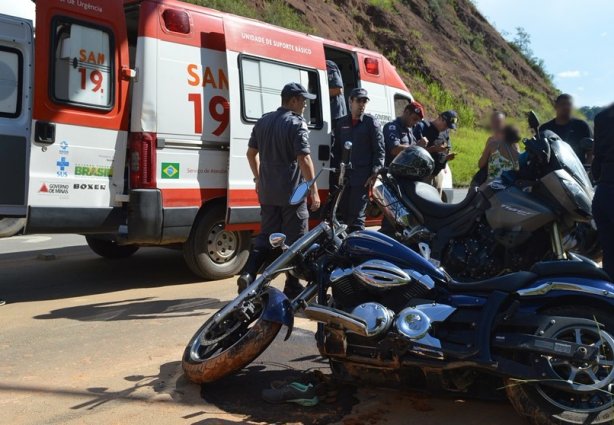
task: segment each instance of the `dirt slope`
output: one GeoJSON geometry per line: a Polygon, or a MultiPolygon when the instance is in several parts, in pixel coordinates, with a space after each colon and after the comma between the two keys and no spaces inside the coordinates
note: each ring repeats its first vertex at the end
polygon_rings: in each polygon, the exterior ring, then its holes
{"type": "Polygon", "coordinates": [[[459,110],[461,121],[470,126],[478,123],[494,109],[501,109],[515,116],[523,115],[530,108],[547,115],[551,113],[550,99],[554,96],[555,88],[532,69],[526,61],[479,12],[470,0],[285,0],[186,0],[226,11],[260,19],[279,25],[307,31],[320,36],[382,52],[395,64],[414,96],[428,107],[429,115],[435,114],[435,110],[454,108],[459,110]]]}

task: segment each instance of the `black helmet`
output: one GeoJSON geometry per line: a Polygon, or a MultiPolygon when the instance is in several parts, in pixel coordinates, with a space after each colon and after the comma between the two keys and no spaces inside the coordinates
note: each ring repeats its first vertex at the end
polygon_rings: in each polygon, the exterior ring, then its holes
{"type": "Polygon", "coordinates": [[[432,174],[435,166],[433,158],[427,150],[418,146],[412,146],[407,148],[397,155],[389,166],[389,171],[392,176],[396,178],[408,178],[414,180],[420,180],[425,178],[432,174]]]}
{"type": "Polygon", "coordinates": [[[547,164],[550,162],[551,152],[551,148],[550,143],[555,140],[560,140],[560,138],[553,132],[549,130],[541,131],[537,137],[525,141],[525,148],[530,158],[540,164],[547,164]]]}

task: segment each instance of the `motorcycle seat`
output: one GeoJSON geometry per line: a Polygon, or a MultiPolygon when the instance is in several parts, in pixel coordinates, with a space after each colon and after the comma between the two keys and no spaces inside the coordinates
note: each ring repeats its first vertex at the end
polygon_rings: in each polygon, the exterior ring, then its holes
{"type": "Polygon", "coordinates": [[[475,282],[453,282],[449,284],[449,288],[455,292],[491,292],[496,290],[499,291],[511,293],[523,288],[530,283],[535,281],[539,277],[536,273],[530,272],[522,271],[475,282]]]}
{"type": "Polygon", "coordinates": [[[571,276],[591,278],[600,280],[613,281],[610,277],[603,269],[596,267],[589,263],[582,261],[577,261],[562,260],[558,261],[547,261],[535,263],[530,271],[542,277],[556,277],[554,276],[567,277],[571,276]]]}
{"type": "Polygon", "coordinates": [[[465,208],[472,203],[478,194],[478,190],[470,190],[464,200],[459,203],[449,204],[443,202],[437,189],[429,184],[421,182],[409,181],[398,181],[402,192],[416,207],[422,214],[428,217],[441,218],[445,218],[454,215],[465,208]]]}

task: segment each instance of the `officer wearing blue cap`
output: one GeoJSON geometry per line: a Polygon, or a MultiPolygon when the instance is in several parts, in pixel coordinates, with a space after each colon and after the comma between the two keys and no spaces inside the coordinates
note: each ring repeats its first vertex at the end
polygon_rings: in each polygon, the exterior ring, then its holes
{"type": "MultiPolygon", "coordinates": [[[[261,207],[261,233],[256,237],[247,262],[238,280],[239,292],[252,282],[256,274],[269,255],[271,249],[268,240],[270,234],[278,232],[284,233],[287,237],[286,241],[289,245],[307,232],[309,215],[306,201],[298,205],[290,205],[289,200],[292,193],[303,180],[312,180],[315,176],[313,163],[310,154],[309,134],[307,123],[302,117],[307,101],[317,98],[298,83],[290,83],[283,87],[281,95],[282,105],[275,111],[263,115],[254,126],[248,145],[247,158],[253,175],[261,207]]],[[[288,275],[284,292],[293,299],[303,288],[295,277],[288,275]]],[[[311,188],[312,210],[316,210],[321,206],[316,183],[311,188]]]]}
{"type": "Polygon", "coordinates": [[[435,120],[431,121],[424,120],[418,123],[413,129],[415,138],[418,139],[426,138],[428,141],[426,149],[430,152],[435,162],[435,168],[433,172],[431,182],[441,193],[442,189],[442,177],[441,171],[446,168],[447,161],[454,159],[455,154],[450,152],[451,147],[450,138],[450,130],[457,128],[458,116],[455,111],[450,110],[441,113],[435,120]]]}
{"type": "Polygon", "coordinates": [[[372,115],[365,113],[366,106],[369,101],[367,90],[363,88],[354,88],[350,94],[349,103],[350,113],[338,120],[333,136],[333,157],[331,163],[332,167],[338,167],[344,143],[348,140],[352,142],[351,162],[352,168],[349,174],[349,183],[341,201],[339,211],[344,221],[349,227],[349,232],[364,229],[366,215],[365,211],[368,203],[368,193],[370,186],[374,183],[378,172],[384,166],[385,152],[385,147],[382,129],[379,121],[372,115]]]}

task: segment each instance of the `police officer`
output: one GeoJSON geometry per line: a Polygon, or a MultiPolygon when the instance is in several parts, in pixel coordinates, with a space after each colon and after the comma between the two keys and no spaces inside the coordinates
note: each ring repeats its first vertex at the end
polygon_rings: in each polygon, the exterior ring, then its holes
{"type": "Polygon", "coordinates": [[[354,88],[350,94],[349,103],[350,113],[338,121],[334,132],[333,145],[333,158],[331,162],[333,167],[338,167],[344,145],[347,140],[352,142],[351,162],[352,168],[349,173],[349,181],[340,204],[339,211],[348,227],[348,232],[364,229],[366,215],[365,211],[368,203],[368,192],[370,187],[375,181],[377,174],[384,165],[385,151],[382,128],[378,120],[374,116],[365,113],[366,106],[369,101],[367,90],[363,88],[354,88]]]}
{"type": "Polygon", "coordinates": [[[417,100],[407,104],[404,109],[403,114],[387,124],[383,128],[383,132],[385,143],[386,156],[384,165],[388,166],[396,156],[406,148],[412,145],[426,146],[426,138],[417,141],[413,132],[413,127],[421,121],[424,117],[424,108],[417,100]]]}
{"type": "Polygon", "coordinates": [[[614,280],[614,217],[612,213],[614,194],[614,103],[595,116],[594,127],[595,138],[594,143],[594,157],[591,170],[594,178],[597,182],[597,187],[593,202],[593,213],[603,250],[603,268],[614,280]]]}
{"type": "Polygon", "coordinates": [[[328,79],[330,104],[331,110],[331,128],[334,130],[337,120],[347,114],[347,106],[343,90],[344,86],[340,69],[334,61],[330,60],[326,60],[326,64],[328,79]]]}
{"type": "Polygon", "coordinates": [[[414,128],[414,135],[417,139],[426,138],[428,142],[426,147],[427,151],[431,154],[435,162],[435,168],[432,176],[431,183],[438,189],[441,195],[443,180],[443,176],[441,172],[446,167],[447,161],[454,159],[455,154],[450,152],[451,147],[450,140],[450,130],[457,128],[458,115],[455,111],[450,110],[441,113],[435,120],[431,121],[424,120],[418,123],[414,128]]]}
{"type": "MultiPolygon", "coordinates": [[[[310,154],[309,134],[307,124],[302,115],[307,101],[317,98],[298,83],[289,83],[283,89],[281,95],[282,106],[275,111],[264,115],[254,126],[248,145],[247,158],[253,175],[261,207],[261,233],[256,237],[246,265],[238,280],[239,292],[252,282],[256,274],[271,252],[268,240],[271,233],[282,232],[287,236],[287,243],[291,244],[307,232],[309,215],[306,201],[298,205],[289,205],[289,199],[294,190],[303,180],[312,180],[315,176],[313,163],[310,154]]],[[[303,288],[295,277],[288,275],[284,292],[290,298],[294,298],[303,288]]],[[[321,206],[316,183],[311,188],[312,210],[316,210],[321,206]]]]}
{"type": "MultiPolygon", "coordinates": [[[[424,108],[418,101],[413,101],[405,106],[403,114],[387,124],[383,128],[383,132],[385,143],[385,166],[389,166],[393,159],[401,152],[408,147],[415,145],[425,147],[427,142],[426,138],[417,141],[413,133],[413,127],[424,118],[424,108]]],[[[380,232],[392,236],[395,234],[393,226],[385,216],[382,220],[380,232]]]]}

